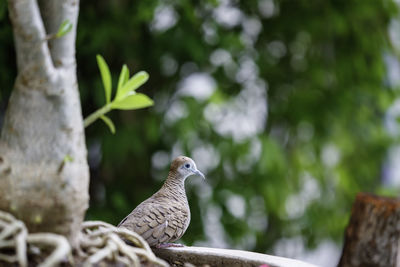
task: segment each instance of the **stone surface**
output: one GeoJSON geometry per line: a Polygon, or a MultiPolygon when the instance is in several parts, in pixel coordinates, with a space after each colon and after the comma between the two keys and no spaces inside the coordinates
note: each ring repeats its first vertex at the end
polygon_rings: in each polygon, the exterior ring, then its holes
{"type": "Polygon", "coordinates": [[[258,253],[239,250],[226,249],[199,247],[176,247],[172,248],[153,249],[154,253],[159,257],[171,263],[176,262],[187,263],[187,262],[198,266],[206,264],[213,266],[259,266],[265,264],[270,267],[317,267],[314,265],[297,260],[274,256],[258,253]]]}

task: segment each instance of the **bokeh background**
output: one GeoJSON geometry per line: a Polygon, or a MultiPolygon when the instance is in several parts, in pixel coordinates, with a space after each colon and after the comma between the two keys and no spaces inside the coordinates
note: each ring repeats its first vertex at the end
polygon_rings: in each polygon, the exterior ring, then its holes
{"type": "MultiPolygon", "coordinates": [[[[88,115],[104,104],[105,100],[95,55],[101,53],[110,66],[115,86],[122,64],[126,63],[132,72],[144,70],[150,74],[150,80],[138,90],[154,99],[154,107],[136,111],[113,111],[109,114],[118,129],[114,136],[100,120],[86,129],[89,165],[91,169],[90,202],[87,219],[98,219],[116,224],[138,204],[159,188],[167,174],[170,161],[180,154],[191,156],[207,177],[206,182],[195,176],[187,180],[187,191],[192,213],[192,221],[182,241],[188,245],[234,248],[295,258],[326,266],[335,266],[339,257],[345,228],[356,193],[362,191],[397,197],[400,192],[399,100],[400,68],[398,57],[400,42],[397,0],[352,1],[214,0],[192,1],[147,0],[143,1],[113,0],[82,0],[77,37],[77,62],[83,114],[88,115]]],[[[16,73],[12,34],[5,1],[0,1],[0,119],[4,113],[16,73]]]]}

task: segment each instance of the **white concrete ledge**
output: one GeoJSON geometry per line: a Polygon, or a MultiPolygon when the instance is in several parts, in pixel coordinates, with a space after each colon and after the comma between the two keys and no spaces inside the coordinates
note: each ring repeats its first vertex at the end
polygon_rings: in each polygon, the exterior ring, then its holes
{"type": "Polygon", "coordinates": [[[153,249],[154,253],[159,257],[170,262],[178,261],[183,263],[188,262],[197,265],[207,264],[211,266],[258,266],[266,264],[270,267],[316,267],[315,265],[292,259],[274,256],[258,253],[239,250],[225,249],[202,247],[169,247],[171,248],[153,249]]]}

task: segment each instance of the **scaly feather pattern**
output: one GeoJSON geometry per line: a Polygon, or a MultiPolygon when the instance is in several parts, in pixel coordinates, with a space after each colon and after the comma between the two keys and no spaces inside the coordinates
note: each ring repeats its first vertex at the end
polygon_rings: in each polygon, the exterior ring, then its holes
{"type": "Polygon", "coordinates": [[[162,187],[154,194],[149,198],[141,203],[124,219],[120,223],[117,227],[123,227],[133,231],[139,234],[148,242],[150,246],[157,246],[178,240],[182,237],[189,225],[190,221],[190,211],[184,185],[185,179],[189,176],[195,174],[204,177],[202,173],[198,171],[193,160],[187,157],[179,156],[172,162],[168,176],[162,187]]]}

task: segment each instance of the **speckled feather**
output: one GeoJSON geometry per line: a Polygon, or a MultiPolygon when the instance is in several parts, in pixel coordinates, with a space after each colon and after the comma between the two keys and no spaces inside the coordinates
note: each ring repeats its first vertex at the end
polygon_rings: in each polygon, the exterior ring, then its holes
{"type": "Polygon", "coordinates": [[[190,211],[184,186],[185,178],[177,168],[181,168],[189,161],[195,168],[195,164],[190,158],[181,156],[173,161],[167,178],[160,190],[137,206],[126,218],[121,221],[118,227],[123,227],[134,231],[139,234],[148,242],[150,246],[157,246],[157,245],[176,241],[182,237],[190,223],[190,211]]]}

